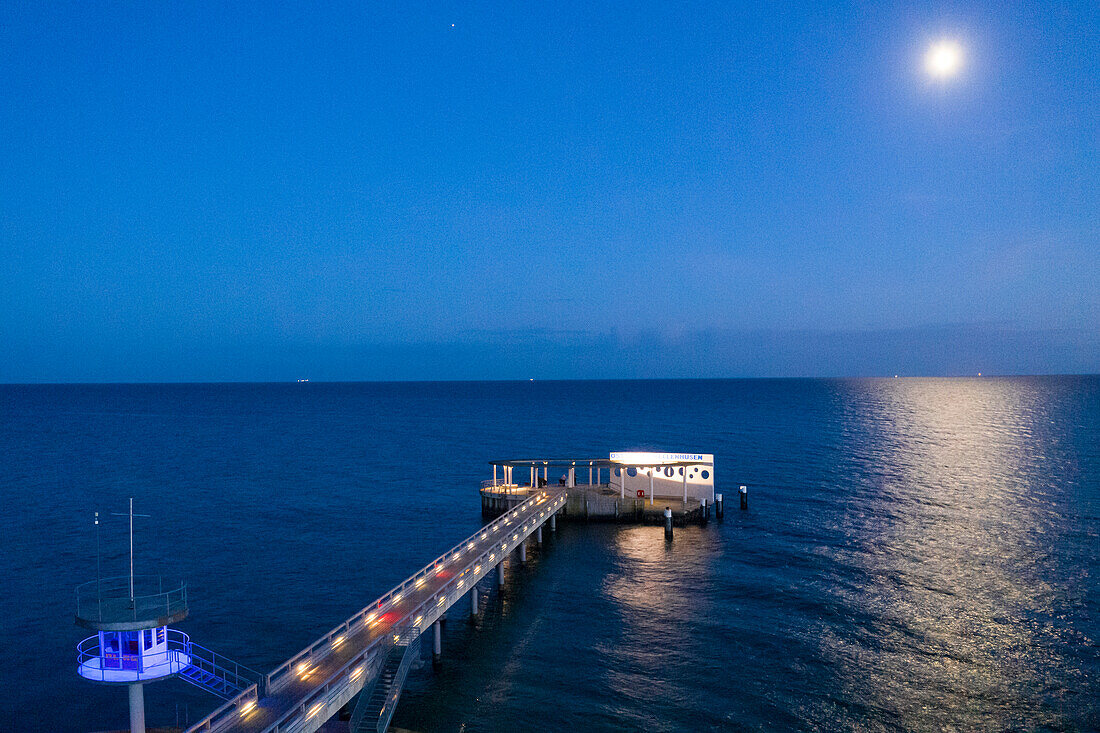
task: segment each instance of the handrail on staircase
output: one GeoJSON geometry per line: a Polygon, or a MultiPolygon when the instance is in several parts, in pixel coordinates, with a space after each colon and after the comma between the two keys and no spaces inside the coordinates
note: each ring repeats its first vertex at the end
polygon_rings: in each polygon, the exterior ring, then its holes
{"type": "Polygon", "coordinates": [[[260,672],[256,671],[196,643],[190,641],[189,650],[191,665],[201,670],[209,672],[233,687],[234,694],[254,684],[258,684],[263,680],[263,676],[260,672]]]}

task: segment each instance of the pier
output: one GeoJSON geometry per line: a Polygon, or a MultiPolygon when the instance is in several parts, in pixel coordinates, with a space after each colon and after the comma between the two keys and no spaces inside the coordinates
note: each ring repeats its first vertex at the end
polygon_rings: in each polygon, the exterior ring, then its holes
{"type": "Polygon", "coordinates": [[[566,504],[566,492],[555,488],[529,494],[526,498],[319,639],[190,728],[187,733],[232,731],[243,733],[313,733],[359,694],[351,722],[351,731],[384,731],[391,719],[410,663],[419,651],[420,636],[431,629],[436,651],[441,630],[437,620],[471,591],[479,581],[496,573],[496,582],[503,584],[503,560],[514,550],[524,551],[527,540],[555,517],[566,504]]]}
{"type": "Polygon", "coordinates": [[[553,532],[558,521],[615,521],[665,525],[666,537],[671,537],[672,524],[706,520],[714,500],[713,456],[704,454],[612,453],[609,459],[532,459],[491,461],[492,475],[480,488],[483,513],[490,522],[250,686],[239,690],[222,706],[188,729],[188,733],[314,733],[345,708],[351,708],[349,731],[383,733],[388,728],[410,668],[430,637],[434,664],[438,664],[441,650],[441,616],[468,597],[471,617],[478,615],[478,582],[504,584],[504,560],[513,552],[525,563],[528,540],[542,543],[545,528],[553,532]],[[550,470],[561,474],[552,483],[550,470]]]}
{"type": "Polygon", "coordinates": [[[714,501],[713,455],[707,454],[631,453],[612,453],[608,459],[516,459],[491,461],[492,478],[483,481],[481,486],[482,514],[487,517],[498,516],[545,487],[566,489],[567,500],[561,514],[568,520],[597,521],[659,525],[664,523],[664,511],[670,509],[675,525],[705,521],[714,501]]]}

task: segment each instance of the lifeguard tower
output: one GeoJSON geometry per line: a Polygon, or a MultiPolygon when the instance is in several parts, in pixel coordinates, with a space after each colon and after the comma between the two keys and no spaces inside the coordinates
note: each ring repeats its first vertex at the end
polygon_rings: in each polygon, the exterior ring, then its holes
{"type": "Polygon", "coordinates": [[[130,503],[130,574],[123,576],[101,578],[82,584],[76,588],[76,624],[97,632],[79,643],[77,673],[84,678],[98,683],[128,686],[130,733],[145,733],[144,699],[143,684],[176,676],[224,699],[230,699],[261,678],[259,674],[191,642],[188,635],[169,626],[183,620],[188,614],[187,586],[183,581],[168,581],[156,575],[134,575],[133,568],[133,499],[130,503]]]}

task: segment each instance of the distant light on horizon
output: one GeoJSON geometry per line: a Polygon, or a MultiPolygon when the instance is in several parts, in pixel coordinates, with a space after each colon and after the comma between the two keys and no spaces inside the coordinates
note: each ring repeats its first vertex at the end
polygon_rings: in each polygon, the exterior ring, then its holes
{"type": "Polygon", "coordinates": [[[962,50],[958,43],[948,40],[935,43],[926,54],[925,63],[927,71],[935,77],[946,78],[954,75],[960,68],[962,61],[962,50]]]}

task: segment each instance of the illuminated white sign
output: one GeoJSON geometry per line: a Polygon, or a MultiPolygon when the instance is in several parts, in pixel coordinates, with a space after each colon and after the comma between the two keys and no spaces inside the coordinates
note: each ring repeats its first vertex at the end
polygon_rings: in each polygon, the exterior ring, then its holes
{"type": "Polygon", "coordinates": [[[611,452],[610,461],[629,465],[650,466],[662,465],[669,463],[683,463],[690,462],[713,465],[713,454],[681,453],[631,452],[611,452]]]}

